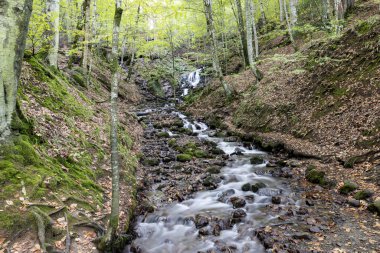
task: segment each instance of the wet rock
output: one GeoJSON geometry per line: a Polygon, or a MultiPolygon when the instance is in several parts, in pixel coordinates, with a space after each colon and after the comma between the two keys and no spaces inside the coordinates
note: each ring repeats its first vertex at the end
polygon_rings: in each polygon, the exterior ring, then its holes
{"type": "Polygon", "coordinates": [[[259,190],[259,189],[267,187],[266,186],[264,183],[260,182],[253,184],[251,187],[252,192],[258,192],[259,190]]]}
{"type": "Polygon", "coordinates": [[[306,208],[302,207],[301,207],[295,212],[300,215],[304,215],[308,214],[308,210],[306,208]]]}
{"type": "Polygon", "coordinates": [[[360,207],[360,200],[357,200],[353,198],[349,198],[347,202],[350,206],[356,207],[360,207]]]}
{"type": "Polygon", "coordinates": [[[243,190],[241,191],[250,191],[251,189],[251,184],[249,183],[245,183],[247,184],[242,185],[241,189],[243,190]]]}
{"type": "Polygon", "coordinates": [[[214,226],[213,224],[212,230],[212,234],[215,236],[220,236],[220,233],[222,229],[220,225],[219,224],[215,224],[214,226]]]}
{"type": "Polygon", "coordinates": [[[244,155],[244,150],[238,147],[237,147],[231,155],[236,155],[240,156],[244,155]]]}
{"type": "Polygon", "coordinates": [[[250,162],[252,162],[250,163],[254,165],[263,164],[265,162],[264,158],[261,156],[257,156],[259,155],[251,157],[250,162]]]}
{"type": "Polygon", "coordinates": [[[197,229],[204,227],[208,225],[209,223],[210,218],[203,215],[197,214],[195,217],[195,224],[196,228],[199,228],[197,229]]]}
{"type": "Polygon", "coordinates": [[[287,167],[283,167],[282,169],[281,167],[281,171],[279,175],[279,176],[285,178],[292,178],[293,175],[292,170],[291,168],[287,167]]]}
{"type": "Polygon", "coordinates": [[[239,197],[232,197],[231,196],[230,201],[233,206],[233,208],[241,208],[245,206],[246,205],[246,201],[243,198],[239,197]]]}
{"type": "Polygon", "coordinates": [[[309,231],[313,233],[318,233],[322,232],[320,228],[316,226],[313,226],[309,228],[309,231]]]}
{"type": "Polygon", "coordinates": [[[213,147],[210,152],[215,155],[222,155],[226,153],[221,149],[217,147],[213,147]]]}
{"type": "Polygon", "coordinates": [[[220,195],[217,200],[224,203],[228,200],[228,198],[234,194],[235,194],[235,190],[233,189],[229,189],[224,191],[220,194],[220,195]]]}
{"type": "Polygon", "coordinates": [[[210,235],[210,231],[209,231],[208,227],[204,227],[200,228],[198,232],[200,234],[198,235],[205,236],[210,235]]]}
{"type": "Polygon", "coordinates": [[[237,209],[232,212],[232,217],[234,221],[235,222],[239,222],[242,218],[246,217],[247,214],[246,213],[243,209],[237,209]]]}
{"type": "Polygon", "coordinates": [[[351,192],[355,191],[358,187],[354,182],[349,181],[345,181],[343,186],[339,188],[339,192],[342,194],[346,195],[351,192]]]}
{"type": "Polygon", "coordinates": [[[272,196],[272,203],[275,204],[281,204],[281,197],[279,196],[272,196]]]}
{"type": "Polygon", "coordinates": [[[293,234],[292,238],[293,237],[295,239],[307,240],[311,240],[311,238],[310,234],[306,233],[305,233],[299,232],[301,233],[297,233],[293,234]]]}
{"type": "Polygon", "coordinates": [[[306,205],[310,206],[314,206],[314,204],[310,199],[306,199],[305,204],[306,202],[306,205]]]}
{"type": "Polygon", "coordinates": [[[232,136],[224,138],[224,141],[227,142],[238,142],[239,140],[239,138],[235,136],[232,136]]]}
{"type": "Polygon", "coordinates": [[[248,203],[253,203],[255,198],[255,196],[253,195],[248,195],[244,197],[246,198],[244,199],[246,199],[248,203]]]}
{"type": "Polygon", "coordinates": [[[369,198],[373,196],[374,193],[370,190],[366,189],[364,190],[362,190],[358,192],[354,195],[354,198],[357,200],[364,200],[369,198]]]}

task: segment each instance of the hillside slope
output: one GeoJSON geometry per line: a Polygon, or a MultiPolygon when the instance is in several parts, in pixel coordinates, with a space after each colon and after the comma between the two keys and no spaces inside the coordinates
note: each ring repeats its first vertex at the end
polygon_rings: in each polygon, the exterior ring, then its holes
{"type": "MultiPolygon", "coordinates": [[[[72,246],[79,252],[95,252],[90,241],[101,234],[106,224],[105,215],[110,211],[111,183],[109,136],[109,88],[110,72],[106,62],[99,58],[94,68],[90,86],[86,88],[82,69],[78,66],[69,69],[66,65],[67,57],[60,56],[60,71],[50,68],[37,58],[31,57],[24,62],[19,90],[18,109],[12,126],[14,135],[0,148],[0,236],[0,252],[10,249],[14,252],[39,252],[39,241],[44,238],[47,249],[63,250],[68,228],[72,237],[72,246]],[[46,238],[37,235],[36,231],[46,226],[46,238]]],[[[138,140],[141,130],[136,118],[130,112],[139,100],[139,96],[135,86],[121,81],[121,100],[119,113],[120,123],[120,147],[122,163],[122,204],[122,229],[127,230],[135,201],[135,171],[137,164],[136,153],[138,149],[138,140]]]]}

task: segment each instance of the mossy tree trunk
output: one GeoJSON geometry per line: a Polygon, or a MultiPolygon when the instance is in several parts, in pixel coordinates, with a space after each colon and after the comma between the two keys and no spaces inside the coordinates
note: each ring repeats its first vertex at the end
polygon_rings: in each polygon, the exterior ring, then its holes
{"type": "Polygon", "coordinates": [[[289,16],[287,8],[287,4],[285,0],[283,0],[283,8],[287,25],[287,27],[291,43],[295,51],[297,51],[297,48],[294,40],[293,33],[293,29],[289,16]]]}
{"type": "Polygon", "coordinates": [[[244,24],[243,12],[242,5],[240,0],[235,0],[235,2],[237,10],[237,17],[238,29],[240,34],[240,38],[242,43],[244,60],[246,67],[249,63],[248,54],[248,51],[246,43],[246,30],[244,24]]]}
{"type": "Polygon", "coordinates": [[[206,21],[208,27],[207,28],[210,41],[211,39],[212,49],[212,57],[214,69],[218,78],[220,81],[226,94],[227,98],[230,98],[233,94],[234,92],[232,88],[224,79],[222,71],[220,67],[220,63],[218,55],[218,49],[217,40],[215,32],[214,22],[213,19],[212,4],[211,0],[203,0],[204,4],[206,21]]]}
{"type": "Polygon", "coordinates": [[[279,12],[280,23],[282,24],[284,21],[284,17],[283,2],[285,0],[279,0],[279,4],[280,6],[279,5],[280,9],[279,7],[280,14],[279,12]]]}
{"type": "Polygon", "coordinates": [[[89,79],[88,75],[90,74],[88,70],[89,68],[90,55],[90,51],[91,27],[91,0],[84,0],[83,6],[84,10],[85,17],[84,18],[84,43],[83,48],[82,67],[83,67],[86,80],[86,86],[90,85],[89,84],[89,79]]]}
{"type": "Polygon", "coordinates": [[[50,25],[49,38],[50,45],[47,59],[50,66],[57,67],[58,61],[59,38],[59,29],[60,21],[59,23],[60,7],[59,0],[47,0],[46,3],[46,7],[47,13],[49,20],[50,25]]]}
{"type": "Polygon", "coordinates": [[[293,26],[297,23],[298,19],[298,15],[297,10],[298,0],[291,0],[289,1],[290,17],[290,21],[292,26],[293,26]]]}
{"type": "Polygon", "coordinates": [[[113,28],[112,47],[111,59],[112,69],[111,94],[110,98],[111,102],[111,131],[110,135],[111,151],[112,186],[111,213],[107,232],[102,244],[107,246],[112,247],[117,235],[119,225],[120,193],[120,175],[119,162],[118,139],[118,94],[119,72],[118,52],[119,50],[119,37],[120,25],[123,11],[122,6],[122,0],[115,0],[115,11],[113,28]]]}
{"type": "Polygon", "coordinates": [[[22,62],[25,46],[26,37],[28,32],[28,26],[32,8],[33,0],[1,0],[0,3],[0,82],[0,137],[4,137],[9,134],[9,127],[16,104],[17,89],[20,75],[22,62]]]}

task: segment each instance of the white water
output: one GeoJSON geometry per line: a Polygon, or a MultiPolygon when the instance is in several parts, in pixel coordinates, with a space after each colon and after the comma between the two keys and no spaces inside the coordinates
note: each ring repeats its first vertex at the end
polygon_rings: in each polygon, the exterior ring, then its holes
{"type": "Polygon", "coordinates": [[[195,89],[196,88],[197,88],[201,80],[200,75],[200,71],[201,73],[202,69],[198,69],[195,71],[190,73],[187,78],[186,83],[182,84],[183,92],[181,96],[187,96],[189,92],[189,88],[195,89]]]}
{"type": "MultiPolygon", "coordinates": [[[[145,217],[140,217],[136,227],[138,238],[132,243],[144,253],[194,253],[200,251],[206,251],[215,247],[218,241],[228,246],[232,246],[236,248],[233,252],[250,252],[261,253],[266,251],[253,235],[254,229],[269,223],[275,218],[263,212],[261,208],[271,203],[271,196],[280,194],[284,196],[289,195],[279,180],[268,176],[256,175],[255,170],[266,166],[265,162],[259,165],[251,165],[249,159],[254,154],[266,154],[257,150],[244,148],[241,143],[224,141],[220,138],[209,137],[207,133],[208,127],[203,123],[194,121],[193,123],[184,115],[178,112],[173,113],[184,121],[184,126],[198,133],[199,138],[206,139],[217,143],[218,147],[228,154],[232,154],[237,147],[242,150],[244,156],[235,156],[221,171],[222,180],[217,189],[196,193],[194,198],[178,203],[170,204],[159,209],[145,217]],[[232,196],[254,196],[254,201],[248,201],[244,209],[247,214],[241,223],[235,224],[230,230],[222,230],[219,236],[199,236],[194,223],[189,217],[194,217],[198,214],[221,218],[230,217],[234,210],[231,204],[218,201],[218,197],[225,191],[233,188],[235,192],[232,196]],[[241,191],[242,184],[253,183],[262,182],[268,186],[255,193],[241,191]]],[[[130,253],[129,247],[124,251],[130,253]]]]}

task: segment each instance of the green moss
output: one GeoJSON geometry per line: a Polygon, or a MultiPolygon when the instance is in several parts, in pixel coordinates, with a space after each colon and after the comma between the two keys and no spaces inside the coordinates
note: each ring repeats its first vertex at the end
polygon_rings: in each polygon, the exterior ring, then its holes
{"type": "Polygon", "coordinates": [[[262,156],[253,156],[250,160],[251,164],[255,165],[264,163],[265,160],[264,159],[262,156]]]}
{"type": "Polygon", "coordinates": [[[207,153],[205,151],[198,149],[194,151],[193,154],[195,157],[200,158],[204,158],[208,157],[207,153]]]}
{"type": "Polygon", "coordinates": [[[365,189],[365,190],[358,191],[354,196],[355,199],[358,200],[362,200],[370,198],[372,195],[373,197],[373,192],[369,190],[365,189]]]}
{"type": "Polygon", "coordinates": [[[212,166],[208,168],[207,171],[208,173],[213,174],[219,174],[221,170],[222,169],[218,166],[212,166]]]}
{"type": "Polygon", "coordinates": [[[160,138],[169,138],[170,136],[168,132],[160,132],[156,135],[160,138]]]}
{"type": "Polygon", "coordinates": [[[177,142],[175,138],[173,138],[168,141],[168,145],[171,147],[175,147],[177,144],[177,142]]]}
{"type": "Polygon", "coordinates": [[[355,191],[358,187],[354,182],[349,181],[345,181],[343,186],[339,188],[339,192],[342,194],[346,195],[351,192],[355,191]]]}
{"type": "Polygon", "coordinates": [[[321,185],[325,185],[326,182],[324,176],[325,178],[325,172],[316,170],[317,169],[310,169],[306,171],[306,175],[305,175],[307,180],[312,183],[321,185]]]}
{"type": "Polygon", "coordinates": [[[377,213],[380,217],[380,200],[376,200],[375,202],[370,204],[369,206],[368,204],[368,210],[373,213],[377,213]]]}
{"type": "Polygon", "coordinates": [[[176,156],[177,161],[182,162],[187,162],[192,160],[192,156],[188,154],[180,154],[176,156]]]}
{"type": "Polygon", "coordinates": [[[159,159],[155,158],[148,158],[144,159],[142,163],[144,164],[142,165],[149,166],[158,166],[160,162],[159,159]]]}

